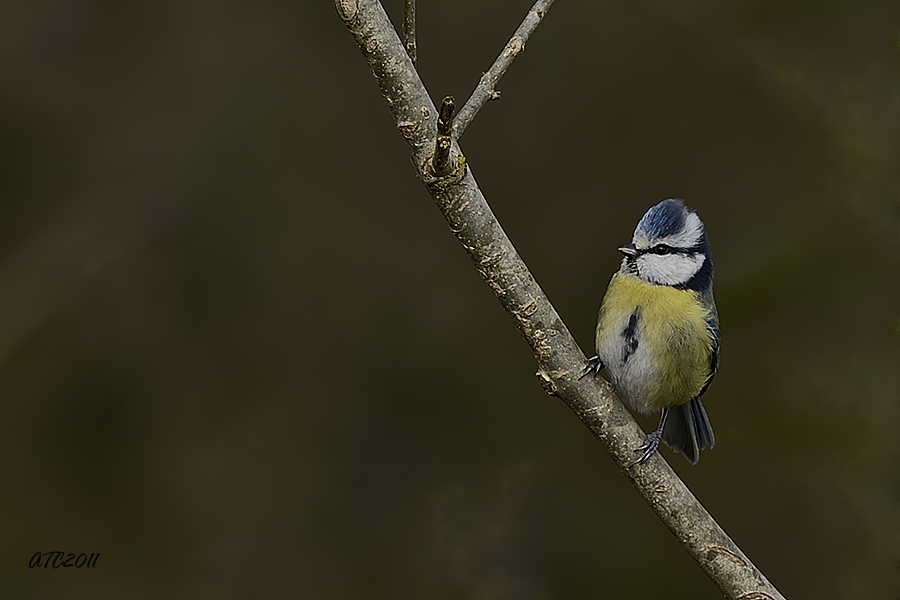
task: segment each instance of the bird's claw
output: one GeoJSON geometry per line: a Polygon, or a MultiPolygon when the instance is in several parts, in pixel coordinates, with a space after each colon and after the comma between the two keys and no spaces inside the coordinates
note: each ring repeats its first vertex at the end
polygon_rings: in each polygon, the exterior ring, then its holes
{"type": "Polygon", "coordinates": [[[596,355],[587,360],[588,362],[583,369],[581,374],[578,379],[581,380],[586,376],[591,373],[598,374],[604,367],[602,362],[599,357],[596,355]]]}
{"type": "Polygon", "coordinates": [[[642,452],[641,456],[630,466],[634,466],[643,463],[647,460],[657,451],[661,437],[661,430],[658,429],[648,435],[647,436],[642,444],[634,450],[635,453],[642,452]]]}

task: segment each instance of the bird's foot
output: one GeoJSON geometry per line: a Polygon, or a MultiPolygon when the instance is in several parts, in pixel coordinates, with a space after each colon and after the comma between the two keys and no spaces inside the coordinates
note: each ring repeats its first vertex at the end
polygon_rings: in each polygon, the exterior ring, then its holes
{"type": "Polygon", "coordinates": [[[605,367],[599,357],[596,355],[587,360],[588,362],[583,369],[581,374],[578,379],[581,380],[590,373],[597,374],[605,367]]]}
{"type": "Polygon", "coordinates": [[[635,453],[642,452],[642,455],[630,466],[634,466],[643,463],[647,460],[657,451],[661,437],[662,429],[660,428],[649,434],[640,446],[634,450],[635,453]]]}

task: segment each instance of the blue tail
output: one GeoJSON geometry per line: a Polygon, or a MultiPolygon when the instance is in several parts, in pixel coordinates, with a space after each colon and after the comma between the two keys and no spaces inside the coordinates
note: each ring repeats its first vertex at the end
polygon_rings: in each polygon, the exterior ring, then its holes
{"type": "Polygon", "coordinates": [[[692,464],[696,464],[699,459],[700,451],[713,448],[716,440],[705,410],[699,398],[694,398],[685,404],[669,409],[667,417],[662,434],[662,439],[672,450],[684,454],[692,464]]]}

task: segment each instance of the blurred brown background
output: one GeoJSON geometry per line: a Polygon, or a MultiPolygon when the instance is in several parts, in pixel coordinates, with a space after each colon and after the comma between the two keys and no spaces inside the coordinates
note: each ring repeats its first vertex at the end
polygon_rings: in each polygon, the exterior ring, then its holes
{"type": "MultiPolygon", "coordinates": [[[[537,385],[531,353],[473,268],[418,181],[373,78],[330,2],[134,2],[33,0],[0,3],[0,510],[0,595],[4,598],[415,598],[432,599],[717,598],[717,593],[574,416],[537,385]],[[96,569],[28,569],[31,555],[56,550],[102,554],[96,569]]],[[[895,0],[578,2],[559,0],[500,85],[504,100],[486,106],[460,143],[502,224],[586,352],[591,350],[596,309],[619,254],[645,208],[665,197],[682,196],[705,219],[713,247],[723,336],[722,367],[705,401],[719,441],[695,468],[663,451],[715,517],[788,598],[889,598],[900,592],[900,6],[895,0]]],[[[419,70],[435,99],[452,93],[462,102],[520,22],[531,0],[419,2],[419,70]]],[[[386,7],[399,24],[402,2],[391,0],[386,7]]]]}

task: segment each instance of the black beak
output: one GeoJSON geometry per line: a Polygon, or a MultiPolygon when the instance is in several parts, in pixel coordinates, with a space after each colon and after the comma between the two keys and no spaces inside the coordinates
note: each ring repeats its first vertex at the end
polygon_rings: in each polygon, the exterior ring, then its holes
{"type": "Polygon", "coordinates": [[[617,248],[624,256],[633,257],[637,255],[638,253],[634,244],[630,243],[617,248]]]}

